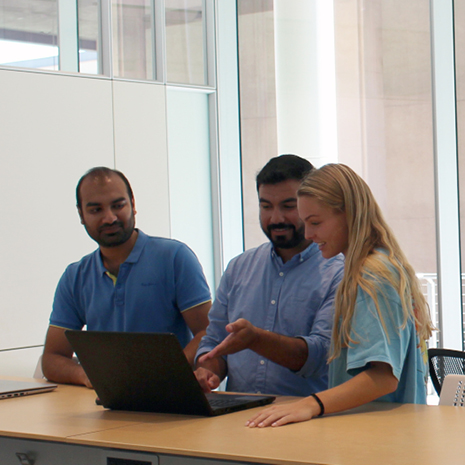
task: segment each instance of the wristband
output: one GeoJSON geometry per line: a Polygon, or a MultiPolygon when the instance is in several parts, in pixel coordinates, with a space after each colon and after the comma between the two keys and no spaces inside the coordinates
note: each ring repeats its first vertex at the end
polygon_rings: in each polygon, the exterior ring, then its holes
{"type": "Polygon", "coordinates": [[[309,395],[314,398],[318,404],[320,408],[320,412],[318,415],[319,417],[324,415],[325,411],[325,408],[323,403],[319,397],[314,393],[313,393],[309,395]]]}

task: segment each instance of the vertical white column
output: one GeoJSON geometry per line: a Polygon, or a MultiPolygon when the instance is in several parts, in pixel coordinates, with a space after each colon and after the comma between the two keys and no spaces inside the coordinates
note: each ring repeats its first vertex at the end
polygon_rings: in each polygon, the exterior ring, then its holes
{"type": "Polygon", "coordinates": [[[216,250],[216,276],[218,280],[229,261],[244,250],[243,233],[242,188],[239,113],[238,51],[237,46],[237,13],[235,0],[217,0],[216,5],[216,21],[217,107],[218,135],[217,144],[218,156],[216,160],[217,164],[213,168],[218,180],[217,191],[217,197],[214,202],[219,228],[217,232],[221,247],[216,250]]]}
{"type": "Polygon", "coordinates": [[[335,81],[334,20],[333,2],[326,0],[274,0],[275,36],[276,103],[277,107],[278,153],[294,153],[309,159],[317,166],[337,160],[336,86],[335,81]]]}
{"type": "Polygon", "coordinates": [[[433,93],[434,137],[436,188],[436,201],[439,287],[439,305],[442,320],[441,343],[443,347],[459,350],[463,349],[463,337],[460,254],[458,187],[455,78],[453,0],[430,0],[431,18],[432,77],[433,93]]]}
{"type": "Polygon", "coordinates": [[[60,71],[79,72],[79,53],[78,30],[77,0],[59,0],[58,4],[59,48],[59,59],[60,71]]]}

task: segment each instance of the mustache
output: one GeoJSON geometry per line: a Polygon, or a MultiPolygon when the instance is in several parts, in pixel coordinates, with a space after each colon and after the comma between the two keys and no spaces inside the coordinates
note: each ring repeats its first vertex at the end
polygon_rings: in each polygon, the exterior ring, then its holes
{"type": "Polygon", "coordinates": [[[110,224],[111,223],[106,223],[104,224],[98,228],[98,231],[101,232],[108,228],[115,226],[123,227],[123,222],[119,221],[114,221],[114,222],[110,224]]]}
{"type": "Polygon", "coordinates": [[[275,224],[270,224],[267,228],[267,229],[270,233],[272,230],[280,229],[284,229],[295,230],[295,226],[291,224],[285,223],[279,223],[275,224]]]}

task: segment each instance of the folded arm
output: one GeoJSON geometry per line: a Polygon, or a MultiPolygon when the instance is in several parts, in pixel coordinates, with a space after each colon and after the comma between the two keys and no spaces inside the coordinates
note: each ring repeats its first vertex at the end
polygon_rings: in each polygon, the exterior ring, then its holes
{"type": "Polygon", "coordinates": [[[44,375],[48,380],[59,383],[83,385],[92,388],[91,384],[81,365],[73,358],[73,350],[64,333],[65,329],[53,326],[49,326],[46,338],[42,362],[42,368],[44,375]]]}
{"type": "Polygon", "coordinates": [[[198,346],[202,337],[205,335],[208,324],[208,315],[211,305],[211,300],[186,310],[182,313],[184,320],[194,336],[184,349],[184,353],[192,367],[194,364],[194,360],[198,346]]]}

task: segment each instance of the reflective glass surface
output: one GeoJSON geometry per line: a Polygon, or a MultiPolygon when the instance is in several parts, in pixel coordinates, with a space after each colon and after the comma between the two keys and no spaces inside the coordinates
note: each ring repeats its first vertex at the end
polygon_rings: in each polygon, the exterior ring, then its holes
{"type": "Polygon", "coordinates": [[[207,84],[206,69],[206,46],[205,25],[205,13],[204,0],[165,0],[166,50],[167,82],[203,85],[207,84]]]}
{"type": "Polygon", "coordinates": [[[101,65],[99,62],[99,56],[101,45],[99,39],[99,0],[78,0],[79,42],[79,71],[88,74],[102,74],[101,65]]]}
{"type": "Polygon", "coordinates": [[[150,80],[155,79],[153,62],[154,50],[154,18],[152,2],[149,0],[112,0],[112,27],[113,35],[112,39],[113,63],[113,71],[115,76],[124,78],[135,79],[150,80]]]}
{"type": "Polygon", "coordinates": [[[0,0],[0,64],[9,66],[39,69],[59,70],[58,60],[58,19],[57,0],[40,1],[30,0],[0,0]]]}

